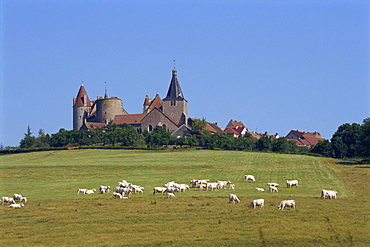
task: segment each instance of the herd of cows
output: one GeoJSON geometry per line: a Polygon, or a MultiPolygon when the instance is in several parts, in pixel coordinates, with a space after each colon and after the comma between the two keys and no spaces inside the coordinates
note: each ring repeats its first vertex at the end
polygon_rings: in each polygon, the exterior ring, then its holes
{"type": "MultiPolygon", "coordinates": [[[[235,190],[235,185],[230,181],[223,181],[211,182],[207,179],[197,180],[193,178],[190,182],[191,187],[200,190],[208,190],[212,191],[222,189],[235,190]]],[[[120,181],[112,194],[112,198],[121,199],[128,199],[132,193],[143,193],[144,187],[130,183],[125,180],[120,181]]],[[[163,187],[153,187],[153,195],[160,193],[167,196],[167,198],[173,198],[177,192],[184,192],[191,189],[188,184],[179,184],[173,181],[165,183],[163,187]]],[[[27,203],[27,198],[19,194],[14,194],[13,197],[2,197],[1,205],[10,204],[8,208],[19,208],[24,207],[24,203],[27,203]]],[[[296,208],[295,200],[284,200],[279,203],[278,210],[284,210],[284,208],[296,208]]],[[[321,194],[321,198],[328,199],[336,199],[337,191],[333,190],[328,190],[322,189],[321,194]]],[[[248,207],[254,209],[257,207],[264,208],[264,199],[257,199],[252,201],[251,201],[248,207]]],[[[85,189],[77,188],[77,195],[82,194],[94,194],[97,189],[85,189]]],[[[270,193],[276,192],[277,194],[279,185],[278,183],[267,183],[268,189],[270,193]]],[[[229,203],[240,204],[240,199],[234,194],[228,194],[229,203]]],[[[287,188],[298,187],[298,180],[287,180],[286,183],[287,188]]],[[[110,186],[105,186],[101,185],[99,188],[99,193],[105,194],[110,192],[110,186]]],[[[244,178],[246,182],[255,182],[256,180],[253,175],[245,175],[244,178]]],[[[257,191],[264,192],[263,188],[256,187],[257,191]]]]}

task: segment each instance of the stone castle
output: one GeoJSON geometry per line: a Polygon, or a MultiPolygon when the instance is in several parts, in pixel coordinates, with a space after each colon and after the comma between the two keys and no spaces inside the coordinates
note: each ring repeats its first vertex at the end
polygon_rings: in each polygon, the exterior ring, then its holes
{"type": "Polygon", "coordinates": [[[161,99],[158,93],[153,100],[146,95],[143,105],[143,112],[139,114],[129,114],[123,107],[122,100],[116,97],[108,97],[107,93],[103,96],[98,96],[96,100],[90,100],[83,84],[81,85],[76,97],[73,100],[73,130],[79,130],[100,129],[105,127],[108,123],[117,124],[126,124],[130,125],[134,128],[143,131],[151,131],[157,126],[163,126],[169,131],[178,136],[183,136],[184,132],[189,132],[188,121],[188,103],[183,94],[177,76],[177,71],[174,67],[172,71],[172,77],[166,97],[161,99]]]}

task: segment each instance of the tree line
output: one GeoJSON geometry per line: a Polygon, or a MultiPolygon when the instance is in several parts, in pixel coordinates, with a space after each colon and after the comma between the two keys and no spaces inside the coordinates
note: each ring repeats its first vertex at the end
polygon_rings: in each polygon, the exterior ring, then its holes
{"type": "Polygon", "coordinates": [[[62,129],[52,135],[46,134],[40,129],[37,137],[33,135],[29,125],[24,137],[20,142],[19,148],[24,149],[75,147],[76,146],[93,146],[116,147],[145,148],[161,148],[170,146],[179,147],[198,147],[206,149],[216,149],[267,152],[272,152],[292,154],[311,154],[336,158],[370,158],[370,117],[363,120],[362,124],[355,123],[351,124],[347,123],[340,126],[330,140],[321,141],[311,148],[297,146],[294,141],[290,141],[283,137],[275,139],[271,139],[267,134],[258,140],[248,135],[236,138],[225,134],[216,133],[212,134],[204,129],[206,123],[204,119],[193,122],[192,127],[193,133],[187,135],[179,138],[173,136],[164,127],[156,126],[152,132],[137,130],[126,124],[119,125],[109,124],[104,129],[84,130],[68,130],[62,129]]]}

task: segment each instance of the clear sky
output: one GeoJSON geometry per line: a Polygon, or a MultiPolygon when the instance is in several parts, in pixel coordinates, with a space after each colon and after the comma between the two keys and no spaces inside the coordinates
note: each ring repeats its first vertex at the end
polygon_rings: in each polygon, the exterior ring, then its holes
{"type": "Polygon", "coordinates": [[[362,123],[363,119],[370,117],[370,85],[369,81],[370,55],[370,1],[288,1],[254,1],[212,0],[164,1],[79,0],[51,1],[47,0],[23,1],[11,1],[1,0],[1,65],[1,100],[0,143],[5,146],[18,146],[29,124],[34,135],[41,129],[50,134],[58,132],[60,128],[72,130],[72,99],[76,96],[82,81],[91,100],[104,95],[105,81],[109,95],[122,98],[125,110],[132,114],[141,113],[145,95],[154,98],[157,92],[164,99],[168,89],[175,60],[179,81],[188,104],[190,117],[203,118],[224,128],[231,119],[243,122],[250,131],[277,133],[281,136],[288,134],[290,130],[317,131],[325,138],[330,138],[340,125],[346,123],[362,123]]]}

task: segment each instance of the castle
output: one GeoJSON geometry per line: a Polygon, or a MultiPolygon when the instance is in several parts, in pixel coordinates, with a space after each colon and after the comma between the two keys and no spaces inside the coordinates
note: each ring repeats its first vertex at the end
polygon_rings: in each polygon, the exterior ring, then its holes
{"type": "Polygon", "coordinates": [[[116,97],[108,97],[106,91],[104,97],[98,96],[96,100],[90,101],[89,97],[83,84],[81,85],[76,97],[73,100],[73,130],[81,130],[98,129],[103,128],[109,123],[118,125],[122,124],[126,124],[130,125],[134,128],[143,131],[151,131],[157,126],[165,127],[169,131],[179,136],[183,136],[185,132],[189,132],[188,121],[188,103],[183,94],[177,76],[177,71],[175,67],[172,71],[172,77],[166,97],[162,99],[156,93],[155,99],[150,99],[146,94],[143,105],[143,112],[139,114],[129,114],[123,107],[122,100],[116,97]]]}

